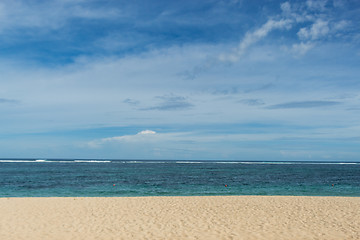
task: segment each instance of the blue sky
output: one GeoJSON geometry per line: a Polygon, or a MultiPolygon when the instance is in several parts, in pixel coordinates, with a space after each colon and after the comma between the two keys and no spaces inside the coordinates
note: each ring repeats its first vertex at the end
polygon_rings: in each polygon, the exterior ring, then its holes
{"type": "Polygon", "coordinates": [[[213,159],[236,160],[333,160],[360,161],[360,2],[351,0],[265,1],[220,0],[216,1],[93,1],[77,0],[39,1],[5,0],[0,2],[0,158],[97,158],[134,159],[213,159]]]}

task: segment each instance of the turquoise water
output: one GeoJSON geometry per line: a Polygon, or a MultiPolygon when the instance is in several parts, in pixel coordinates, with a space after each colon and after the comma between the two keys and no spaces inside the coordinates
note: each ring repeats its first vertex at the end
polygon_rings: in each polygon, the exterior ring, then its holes
{"type": "Polygon", "coordinates": [[[360,196],[360,163],[288,162],[244,162],[236,161],[232,162],[210,161],[133,161],[111,160],[65,160],[59,159],[55,160],[15,159],[7,160],[3,158],[0,162],[0,197],[35,197],[68,196],[172,196],[217,195],[281,195],[334,196],[360,196]]]}

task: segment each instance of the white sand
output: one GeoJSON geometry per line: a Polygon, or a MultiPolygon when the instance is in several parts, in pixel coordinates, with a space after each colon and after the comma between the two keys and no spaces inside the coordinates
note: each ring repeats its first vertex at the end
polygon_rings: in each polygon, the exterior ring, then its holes
{"type": "Polygon", "coordinates": [[[0,240],[15,239],[160,239],[338,239],[360,239],[360,198],[336,197],[296,197],[266,196],[218,196],[214,197],[150,197],[120,198],[0,198],[0,240]]]}

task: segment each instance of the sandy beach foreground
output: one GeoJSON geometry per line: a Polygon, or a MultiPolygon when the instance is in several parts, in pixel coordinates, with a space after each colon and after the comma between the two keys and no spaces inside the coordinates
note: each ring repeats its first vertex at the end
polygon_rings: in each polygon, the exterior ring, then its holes
{"type": "Polygon", "coordinates": [[[0,198],[0,239],[147,239],[360,239],[360,198],[342,197],[304,197],[260,196],[215,196],[213,197],[163,197],[79,198],[0,198]]]}

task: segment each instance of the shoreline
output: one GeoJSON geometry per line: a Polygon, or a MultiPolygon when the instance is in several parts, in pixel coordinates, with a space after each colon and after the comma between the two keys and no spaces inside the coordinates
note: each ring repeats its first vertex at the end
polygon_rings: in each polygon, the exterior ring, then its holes
{"type": "Polygon", "coordinates": [[[172,198],[177,197],[181,198],[202,197],[288,197],[293,198],[291,197],[318,198],[359,198],[360,200],[360,196],[349,196],[327,195],[164,195],[160,196],[154,195],[151,195],[147,196],[30,196],[22,197],[24,196],[15,197],[17,196],[4,197],[0,197],[0,201],[2,199],[46,199],[44,198],[53,199],[57,198],[60,199],[75,198],[79,199],[84,198],[105,198],[103,199],[112,198],[166,198],[172,198]]]}
{"type": "Polygon", "coordinates": [[[18,197],[12,198],[8,197],[0,198],[0,239],[7,239],[360,239],[360,197],[320,196],[251,196],[162,196],[126,197],[18,197]]]}

